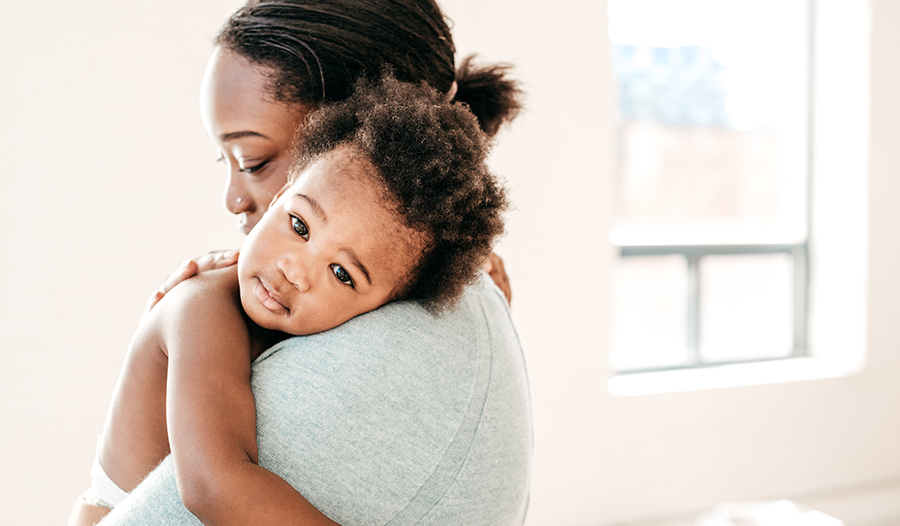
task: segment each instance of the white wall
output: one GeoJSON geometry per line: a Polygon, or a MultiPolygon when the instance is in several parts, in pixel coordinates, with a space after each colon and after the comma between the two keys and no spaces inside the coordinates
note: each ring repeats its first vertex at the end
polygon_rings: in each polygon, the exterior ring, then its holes
{"type": "Polygon", "coordinates": [[[0,35],[0,153],[4,173],[0,179],[0,353],[0,420],[4,429],[0,437],[0,504],[12,516],[0,520],[2,524],[64,525],[74,498],[88,485],[92,453],[125,349],[147,296],[184,258],[217,248],[238,246],[241,239],[221,204],[223,173],[199,120],[199,85],[215,32],[240,0],[125,2],[106,0],[53,1],[45,2],[4,2],[0,35]]]}
{"type": "Polygon", "coordinates": [[[886,516],[900,517],[900,490],[877,502],[878,510],[861,510],[846,503],[849,495],[900,487],[900,423],[895,405],[900,396],[900,334],[896,322],[898,252],[893,233],[900,222],[900,209],[891,202],[898,197],[900,107],[897,102],[898,84],[900,3],[872,1],[873,38],[871,135],[868,363],[863,373],[846,378],[636,397],[614,397],[606,391],[609,318],[607,275],[612,254],[605,241],[610,224],[608,201],[612,155],[610,101],[613,97],[605,32],[606,16],[599,2],[483,3],[459,2],[447,3],[461,48],[482,50],[491,58],[506,58],[518,64],[531,94],[529,110],[502,141],[496,165],[509,176],[519,206],[503,249],[515,286],[514,315],[526,349],[535,405],[536,467],[529,524],[660,524],[688,520],[701,510],[721,500],[787,497],[831,511],[854,514],[843,518],[852,525],[886,516]]]}
{"type": "MultiPolygon", "coordinates": [[[[900,513],[883,499],[869,499],[882,508],[874,515],[841,504],[851,495],[875,494],[900,484],[900,423],[895,408],[900,396],[900,274],[900,246],[895,241],[900,209],[900,71],[900,4],[890,0],[872,0],[872,115],[871,119],[868,362],[862,374],[837,379],[640,397],[613,397],[608,393],[609,271],[614,254],[607,242],[612,165],[611,78],[603,1],[449,0],[443,3],[455,24],[455,38],[461,53],[478,51],[484,60],[513,62],[528,94],[526,111],[502,137],[493,164],[508,179],[516,206],[502,248],[514,286],[513,312],[527,353],[535,416],[535,467],[529,525],[658,524],[686,519],[719,500],[783,497],[857,514],[843,517],[851,524],[874,524],[876,514],[900,513]]],[[[94,441],[131,331],[149,292],[185,257],[241,243],[220,203],[221,169],[199,123],[196,94],[213,33],[238,1],[152,2],[152,6],[103,0],[55,1],[7,5],[0,40],[0,153],[6,173],[0,179],[0,247],[0,358],[0,419],[3,423],[0,504],[12,512],[7,524],[58,524],[64,522],[74,497],[86,486],[94,441]]]]}

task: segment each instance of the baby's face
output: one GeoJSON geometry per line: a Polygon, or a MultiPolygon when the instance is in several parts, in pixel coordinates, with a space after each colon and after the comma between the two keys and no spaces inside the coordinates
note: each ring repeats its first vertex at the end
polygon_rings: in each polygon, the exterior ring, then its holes
{"type": "Polygon", "coordinates": [[[387,209],[380,191],[349,148],[340,148],[310,165],[273,203],[243,245],[238,264],[241,301],[244,309],[253,321],[263,327],[297,335],[311,334],[335,327],[355,316],[382,306],[403,283],[420,256],[422,245],[412,230],[404,225],[387,209]]]}

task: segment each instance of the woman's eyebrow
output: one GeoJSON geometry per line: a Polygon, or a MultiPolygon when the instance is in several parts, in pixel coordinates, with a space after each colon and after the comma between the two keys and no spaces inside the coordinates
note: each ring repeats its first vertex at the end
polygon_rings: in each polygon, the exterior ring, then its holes
{"type": "Polygon", "coordinates": [[[258,132],[252,131],[247,130],[245,131],[238,131],[234,132],[224,133],[219,136],[219,140],[222,142],[226,142],[237,139],[245,137],[257,137],[266,139],[270,138],[258,132]]]}

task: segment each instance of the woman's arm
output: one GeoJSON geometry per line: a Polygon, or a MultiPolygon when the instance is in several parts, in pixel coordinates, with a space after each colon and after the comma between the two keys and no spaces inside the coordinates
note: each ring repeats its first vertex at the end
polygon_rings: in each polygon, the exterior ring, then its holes
{"type": "Polygon", "coordinates": [[[186,507],[207,525],[250,524],[336,524],[321,513],[281,478],[258,466],[255,406],[250,384],[251,343],[240,305],[235,268],[231,268],[208,273],[189,287],[181,287],[170,292],[176,308],[166,309],[163,338],[169,358],[167,397],[167,422],[179,494],[186,507]]]}

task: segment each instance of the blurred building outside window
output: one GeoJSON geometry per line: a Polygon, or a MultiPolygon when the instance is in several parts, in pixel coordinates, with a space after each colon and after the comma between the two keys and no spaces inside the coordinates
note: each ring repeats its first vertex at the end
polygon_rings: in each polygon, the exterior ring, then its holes
{"type": "Polygon", "coordinates": [[[613,289],[613,336],[610,364],[619,373],[687,368],[805,356],[808,349],[809,245],[813,38],[813,3],[809,0],[609,0],[608,7],[614,71],[618,86],[618,110],[615,218],[610,240],[619,250],[613,289]]]}

